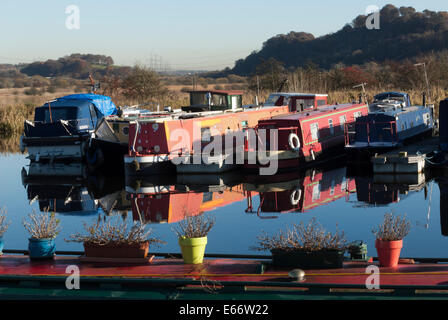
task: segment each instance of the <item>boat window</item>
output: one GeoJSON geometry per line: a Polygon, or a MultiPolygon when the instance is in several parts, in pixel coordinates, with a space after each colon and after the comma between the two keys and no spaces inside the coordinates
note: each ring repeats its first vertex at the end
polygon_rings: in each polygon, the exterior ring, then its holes
{"type": "Polygon", "coordinates": [[[317,106],[322,106],[327,104],[326,100],[317,100],[317,106]]]}
{"type": "Polygon", "coordinates": [[[202,202],[204,203],[209,202],[213,200],[213,192],[205,192],[203,195],[203,200],[202,202]]]}
{"type": "Polygon", "coordinates": [[[329,127],[330,135],[334,135],[334,130],[333,121],[332,119],[328,119],[329,127]]]}
{"type": "Polygon", "coordinates": [[[313,187],[312,200],[315,201],[319,200],[321,195],[321,186],[319,182],[318,184],[317,184],[313,187]]]}
{"type": "Polygon", "coordinates": [[[310,125],[311,134],[313,142],[314,141],[319,139],[319,127],[318,123],[314,123],[310,125]]]}
{"type": "MultiPolygon", "coordinates": [[[[264,106],[274,106],[278,105],[277,102],[281,102],[279,101],[280,99],[278,99],[282,96],[278,95],[270,95],[264,104],[264,106]]],[[[281,98],[282,102],[283,102],[283,98],[282,100],[281,98]]]]}
{"type": "Polygon", "coordinates": [[[344,176],[341,184],[341,190],[342,192],[347,190],[347,181],[345,177],[344,176]]]}
{"type": "Polygon", "coordinates": [[[345,130],[346,116],[344,115],[345,116],[341,116],[339,117],[340,127],[343,132],[345,130]]]}
{"type": "Polygon", "coordinates": [[[330,190],[330,194],[332,197],[335,193],[335,182],[336,181],[332,180],[330,190]]]}
{"type": "Polygon", "coordinates": [[[78,107],[55,107],[51,108],[51,116],[50,113],[50,108],[46,107],[36,108],[35,115],[35,122],[41,122],[48,123],[57,121],[62,120],[76,120],[78,117],[78,107]]]}
{"type": "Polygon", "coordinates": [[[90,114],[93,128],[94,126],[95,128],[97,121],[97,115],[95,106],[92,104],[90,104],[90,114]]]}
{"type": "Polygon", "coordinates": [[[304,111],[305,110],[313,109],[314,107],[314,99],[296,99],[296,104],[298,112],[300,110],[304,111]]]}
{"type": "Polygon", "coordinates": [[[208,106],[209,102],[209,96],[210,98],[210,105],[213,106],[227,107],[228,105],[227,96],[223,94],[213,94],[201,92],[199,93],[190,93],[191,95],[191,102],[190,100],[191,105],[196,106],[208,106]]]}

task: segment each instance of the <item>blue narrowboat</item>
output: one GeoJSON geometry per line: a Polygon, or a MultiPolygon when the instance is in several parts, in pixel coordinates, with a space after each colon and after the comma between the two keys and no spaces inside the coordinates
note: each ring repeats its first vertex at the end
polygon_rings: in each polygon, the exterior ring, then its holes
{"type": "Polygon", "coordinates": [[[82,160],[86,155],[89,140],[99,121],[104,117],[116,113],[117,109],[110,97],[93,94],[73,94],[50,101],[35,109],[35,114],[34,121],[25,121],[24,128],[24,133],[21,138],[21,148],[22,152],[28,150],[29,158],[31,161],[82,160]]]}
{"type": "Polygon", "coordinates": [[[369,105],[369,113],[365,116],[358,117],[353,126],[346,126],[346,150],[349,155],[371,154],[378,152],[382,152],[399,147],[409,140],[416,137],[432,133],[434,127],[433,114],[433,106],[428,105],[420,106],[413,106],[408,93],[394,92],[385,92],[375,96],[373,103],[369,105]]]}

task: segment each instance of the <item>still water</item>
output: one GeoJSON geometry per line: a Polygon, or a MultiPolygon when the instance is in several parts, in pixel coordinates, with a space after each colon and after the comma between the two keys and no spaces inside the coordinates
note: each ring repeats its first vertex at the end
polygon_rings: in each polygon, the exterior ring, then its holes
{"type": "Polygon", "coordinates": [[[260,254],[252,249],[262,231],[273,234],[295,223],[308,222],[314,217],[329,231],[344,231],[348,242],[362,240],[368,244],[369,254],[375,256],[373,228],[381,222],[385,213],[406,214],[412,225],[411,233],[405,238],[402,256],[440,258],[448,258],[448,222],[441,208],[446,208],[448,185],[439,178],[422,175],[402,178],[406,183],[397,184],[394,177],[353,176],[345,165],[284,174],[265,178],[234,173],[217,176],[181,176],[163,179],[167,181],[127,180],[122,175],[111,172],[89,174],[81,164],[54,166],[31,166],[25,155],[10,153],[0,154],[0,207],[6,208],[11,225],[4,237],[5,249],[27,249],[28,235],[22,225],[22,221],[29,213],[42,211],[46,208],[56,212],[61,222],[61,231],[56,240],[57,250],[82,250],[82,244],[65,242],[73,232],[83,232],[83,224],[95,222],[99,214],[117,215],[137,219],[140,213],[151,225],[151,230],[167,244],[150,250],[154,252],[180,252],[173,229],[187,211],[191,214],[208,213],[216,217],[216,223],[209,235],[207,253],[236,254],[260,254]]]}

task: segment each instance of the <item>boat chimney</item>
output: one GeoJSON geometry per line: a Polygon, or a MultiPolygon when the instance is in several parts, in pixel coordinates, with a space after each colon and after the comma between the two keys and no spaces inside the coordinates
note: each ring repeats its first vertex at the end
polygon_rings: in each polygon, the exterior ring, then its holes
{"type": "Polygon", "coordinates": [[[255,96],[255,100],[254,103],[257,107],[259,105],[258,98],[258,96],[255,96]]]}
{"type": "Polygon", "coordinates": [[[422,95],[422,105],[425,106],[426,106],[426,92],[423,92],[422,95]]]}

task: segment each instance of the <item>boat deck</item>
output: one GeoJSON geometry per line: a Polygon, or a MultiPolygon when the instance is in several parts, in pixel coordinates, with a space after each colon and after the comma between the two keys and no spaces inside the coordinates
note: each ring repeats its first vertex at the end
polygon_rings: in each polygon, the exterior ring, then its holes
{"type": "Polygon", "coordinates": [[[207,258],[202,265],[185,265],[180,258],[155,258],[148,264],[84,262],[80,256],[56,256],[54,260],[32,261],[25,255],[13,255],[5,254],[0,259],[0,298],[13,297],[42,299],[47,298],[88,297],[104,299],[108,298],[131,299],[242,299],[328,299],[345,297],[370,299],[403,298],[448,298],[448,264],[431,261],[420,263],[404,262],[413,264],[402,264],[397,268],[380,268],[380,290],[367,290],[366,282],[371,274],[367,272],[367,267],[377,263],[355,262],[346,262],[343,269],[317,270],[305,270],[305,280],[297,281],[289,276],[290,269],[273,269],[268,259],[256,259],[207,258]],[[80,282],[80,290],[67,290],[65,283],[71,274],[66,267],[74,265],[79,268],[80,282]]]}

